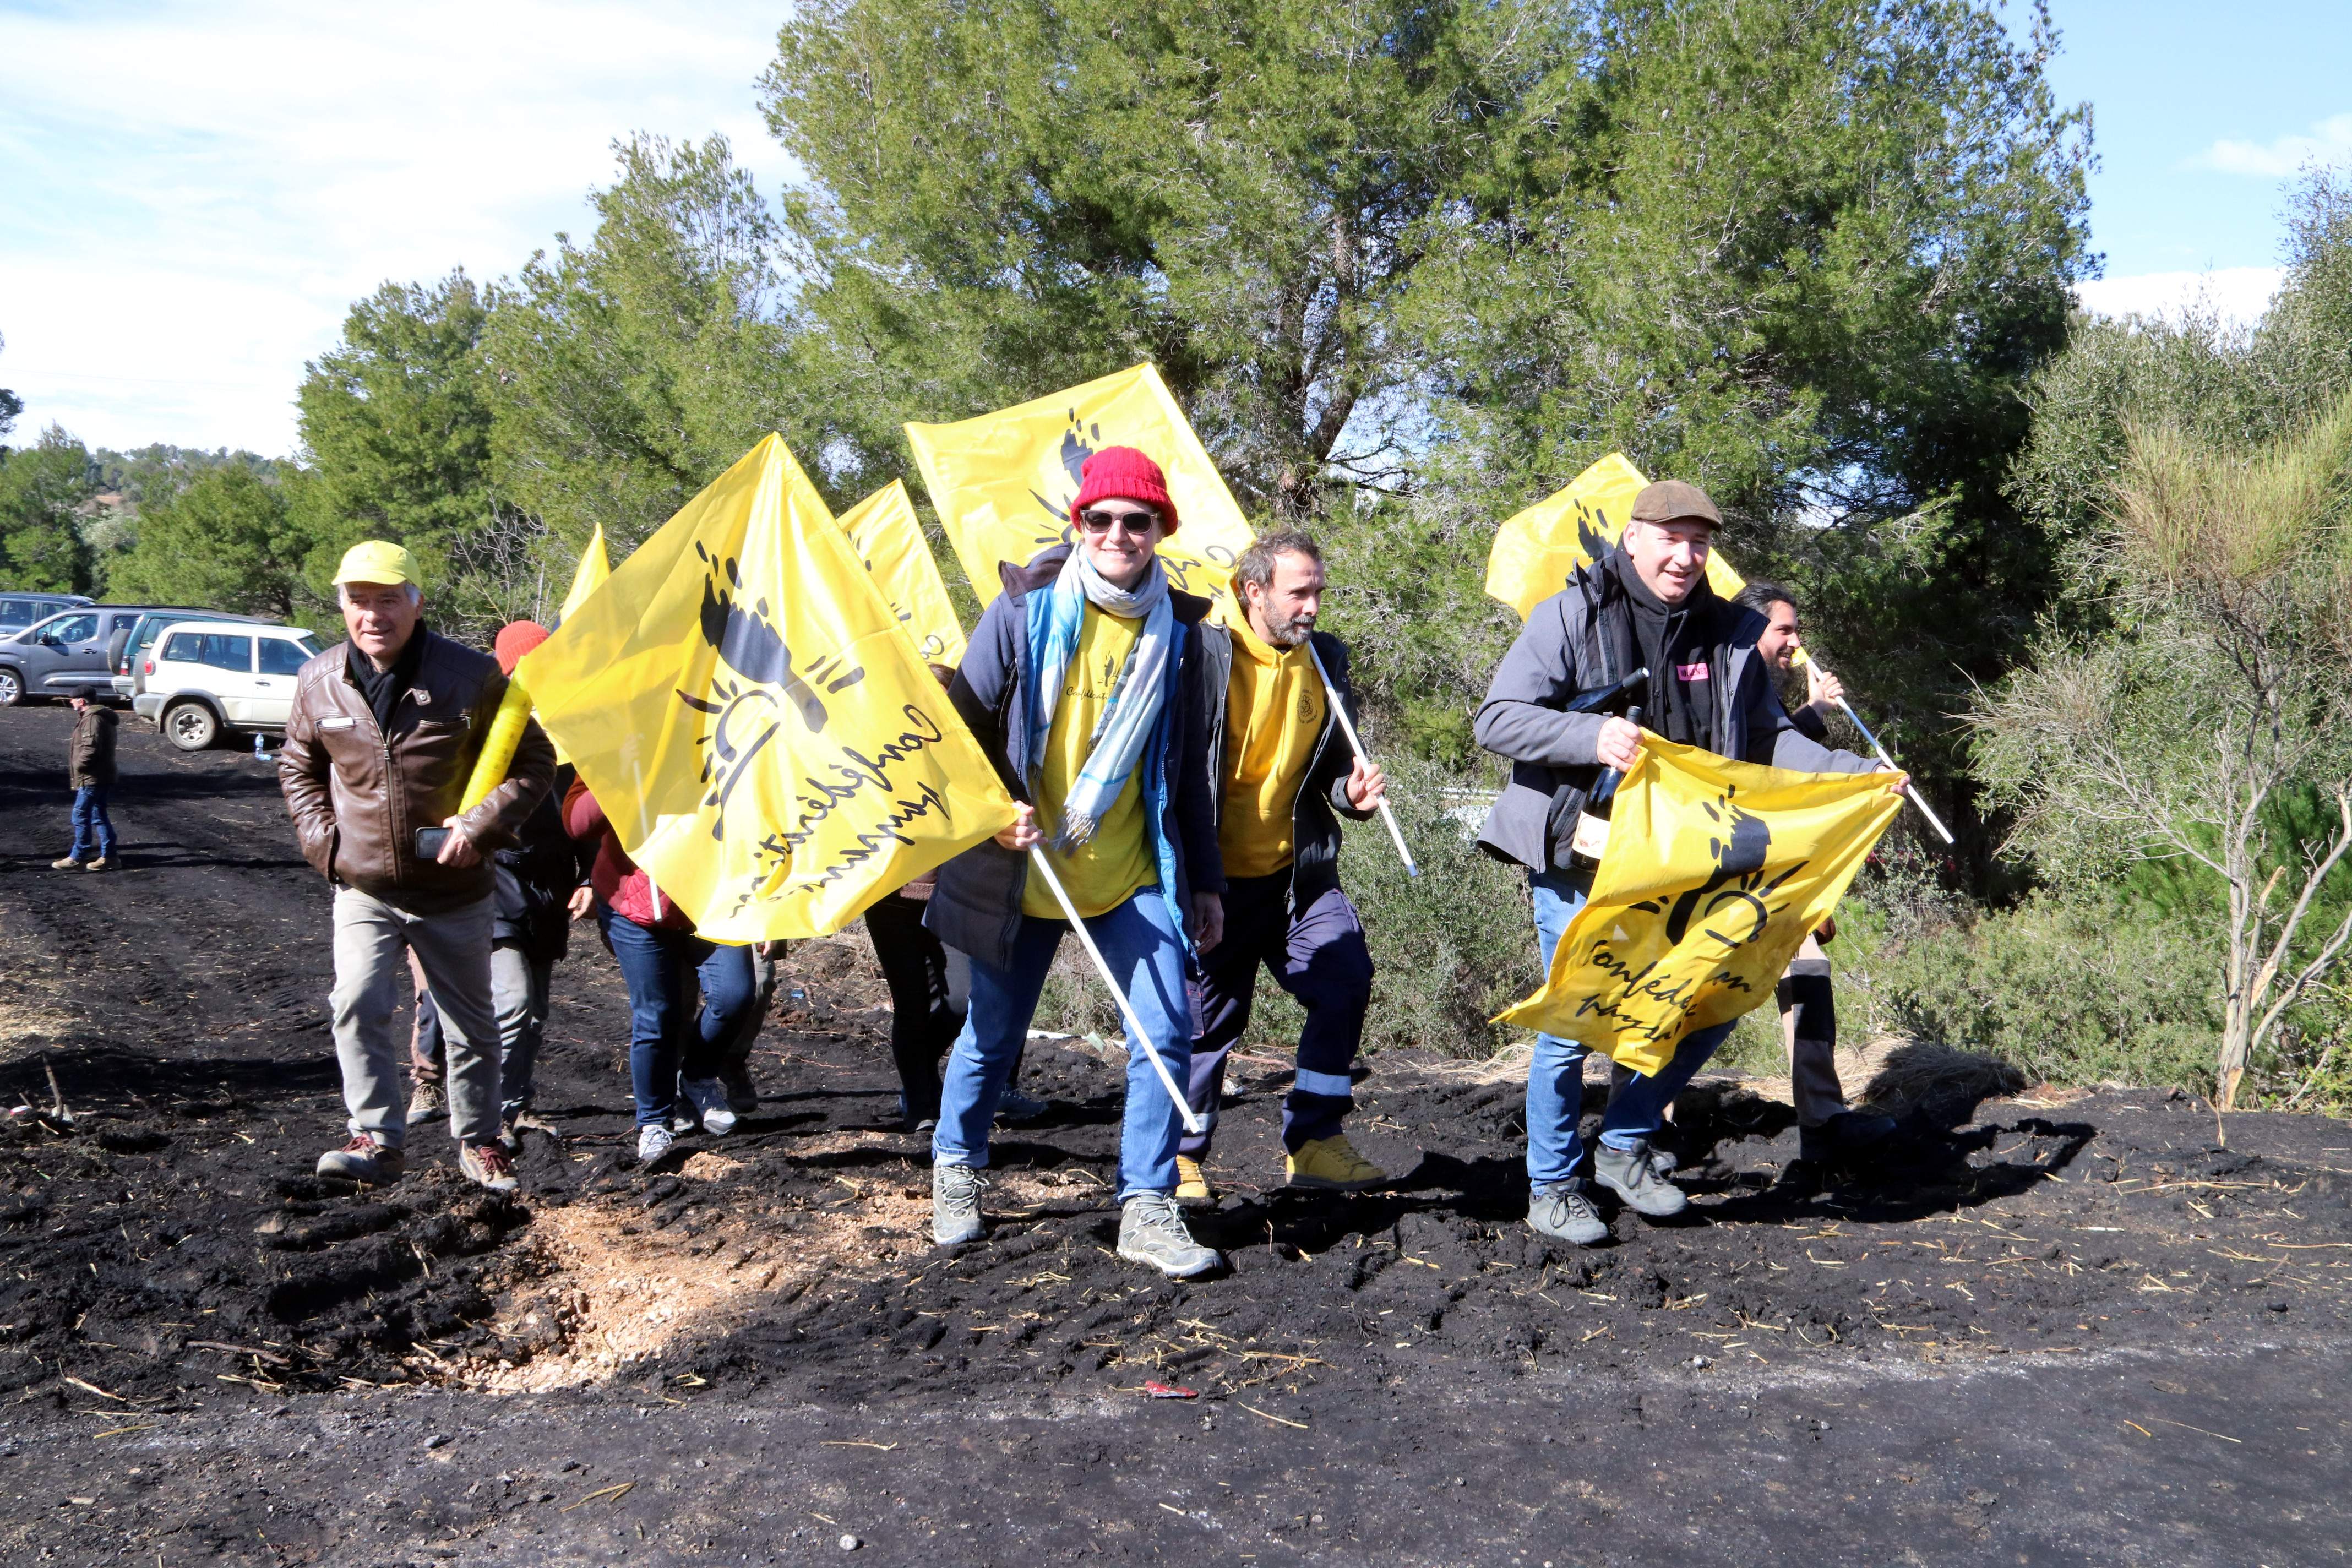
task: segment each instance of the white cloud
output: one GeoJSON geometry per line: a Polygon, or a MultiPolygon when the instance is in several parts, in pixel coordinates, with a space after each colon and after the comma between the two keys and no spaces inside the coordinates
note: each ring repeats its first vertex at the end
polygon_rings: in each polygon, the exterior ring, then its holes
{"type": "Polygon", "coordinates": [[[2266,143],[2223,139],[2189,161],[2190,167],[2272,179],[2290,177],[2308,165],[2332,163],[2352,156],[2352,114],[2339,114],[2314,123],[2308,135],[2284,135],[2266,143]]]}
{"type": "Polygon", "coordinates": [[[2274,267],[2244,267],[2211,270],[2156,272],[2088,281],[2076,286],[2076,297],[2083,308],[2098,314],[2117,317],[2135,315],[2177,321],[2193,310],[2214,314],[2233,324],[2249,325],[2260,319],[2281,284],[2284,269],[2274,267]]]}
{"type": "Polygon", "coordinates": [[[632,0],[562,5],[551,0],[418,0],[401,7],[351,8],[276,0],[98,7],[0,3],[0,381],[28,402],[16,440],[54,419],[93,444],[243,445],[275,454],[294,443],[292,396],[305,361],[333,342],[348,303],[386,279],[429,280],[461,264],[483,279],[508,272],[556,232],[589,227],[585,193],[611,177],[610,142],[640,129],[687,139],[721,131],[772,193],[790,168],[758,116],[753,81],[771,58],[784,0],[729,0],[682,6],[632,0]]]}

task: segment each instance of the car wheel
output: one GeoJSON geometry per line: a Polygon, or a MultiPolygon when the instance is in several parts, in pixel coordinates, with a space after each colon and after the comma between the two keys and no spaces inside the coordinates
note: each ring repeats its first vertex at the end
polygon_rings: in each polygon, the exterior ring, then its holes
{"type": "Polygon", "coordinates": [[[0,668],[0,708],[18,705],[24,698],[24,686],[20,673],[13,668],[0,668]]]}
{"type": "Polygon", "coordinates": [[[218,741],[221,725],[212,710],[201,702],[184,701],[172,705],[163,714],[162,727],[165,734],[175,746],[184,751],[195,752],[210,748],[218,741]]]}

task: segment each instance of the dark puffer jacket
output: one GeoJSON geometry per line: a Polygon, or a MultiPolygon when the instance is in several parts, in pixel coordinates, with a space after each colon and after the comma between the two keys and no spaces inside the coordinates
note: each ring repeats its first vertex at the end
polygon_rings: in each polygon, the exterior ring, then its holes
{"type": "MultiPolygon", "coordinates": [[[[1224,891],[1208,756],[1212,705],[1200,632],[1210,601],[1171,589],[1171,601],[1180,646],[1171,666],[1166,744],[1150,749],[1164,771],[1160,780],[1143,779],[1147,800],[1156,794],[1165,799],[1159,833],[1173,851],[1173,885],[1159,890],[1171,904],[1179,929],[1189,931],[1191,893],[1224,891]]],[[[1024,566],[1000,565],[1003,591],[983,614],[950,689],[950,699],[1016,799],[1029,800],[1030,742],[1022,719],[1032,678],[1026,631],[1028,594],[1053,584],[1069,553],[1067,544],[1048,549],[1024,566]]],[[[941,867],[924,923],[945,945],[1000,967],[1010,963],[1028,874],[1028,858],[983,840],[941,867]]]]}

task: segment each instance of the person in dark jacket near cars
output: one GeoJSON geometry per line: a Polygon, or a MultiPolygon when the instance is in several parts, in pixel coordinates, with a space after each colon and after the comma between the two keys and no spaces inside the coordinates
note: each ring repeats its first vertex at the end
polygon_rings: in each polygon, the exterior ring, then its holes
{"type": "Polygon", "coordinates": [[[593,908],[608,947],[623,973],[632,1011],[630,1064],[640,1161],[649,1165],[670,1153],[674,1140],[672,1119],[681,1089],[701,1128],[715,1136],[733,1131],[737,1118],[719,1074],[724,1048],[740,1036],[758,994],[751,948],[713,942],[698,935],[693,921],[632,860],[585,781],[574,781],[564,798],[563,825],[572,837],[593,846],[593,908]]]}
{"type": "Polygon", "coordinates": [[[68,745],[68,781],[75,793],[72,812],[73,844],[68,855],[51,863],[53,869],[105,872],[115,868],[115,833],[108,811],[108,800],[117,778],[116,758],[117,714],[99,701],[95,689],[84,688],[75,690],[71,700],[76,720],[68,745]]]}
{"type": "MultiPolygon", "coordinates": [[[[1570,847],[1578,817],[1602,769],[1633,767],[1646,731],[1730,758],[1811,773],[1875,771],[1878,763],[1808,740],[1781,707],[1756,647],[1765,618],[1714,595],[1705,571],[1721,514],[1697,486],[1664,479],[1638,493],[1618,546],[1534,610],[1496,673],[1474,726],[1478,744],[1512,761],[1511,777],[1480,833],[1480,848],[1528,868],[1539,960],[1548,970],[1554,948],[1590,892],[1591,875],[1572,862],[1570,847]],[[1579,694],[1612,685],[1643,667],[1649,670],[1641,727],[1621,714],[1567,710],[1579,694]]],[[[1530,1061],[1526,1109],[1531,1228],[1577,1245],[1591,1245],[1609,1235],[1579,1173],[1583,1045],[1541,1033],[1530,1061]]],[[[1728,1023],[1689,1034],[1662,1072],[1631,1077],[1610,1097],[1593,1173],[1636,1212],[1654,1218],[1680,1213],[1687,1201],[1651,1147],[1667,1107],[1732,1030],[1728,1023]]]]}
{"type": "Polygon", "coordinates": [[[999,569],[1003,590],[984,613],[950,691],[955,706],[1023,807],[1018,822],[942,866],[924,921],[942,942],[971,959],[971,1010],[949,1060],[933,1146],[933,1239],[944,1246],[982,1236],[979,1171],[989,1163],[989,1130],[1066,922],[1044,878],[1032,876],[1031,848],[1043,852],[1123,988],[1149,1039],[1131,1039],[1119,1156],[1120,1256],[1181,1279],[1215,1268],[1218,1255],[1193,1239],[1172,1200],[1180,1117],[1145,1053],[1154,1047],[1181,1085],[1186,1076],[1192,1029],[1184,965],[1192,942],[1213,947],[1222,928],[1222,875],[1207,764],[1208,710],[1198,632],[1209,602],[1175,590],[1155,552],[1180,521],[1160,465],[1136,448],[1108,447],[1086,459],[1069,521],[1079,542],[999,569]]]}
{"type": "Polygon", "coordinates": [[[404,950],[417,953],[448,1037],[450,1121],[465,1173],[496,1192],[516,1188],[510,1159],[500,1140],[499,1066],[490,973],[497,879],[486,855],[508,845],[552,784],[553,749],[535,722],[526,726],[505,779],[469,812],[457,810],[507,683],[494,660],[426,629],[414,562],[400,545],[370,540],[349,550],[335,576],[350,639],[312,658],[300,669],[278,765],[281,784],[305,858],[335,886],[333,1026],[352,1137],[319,1160],[319,1174],[383,1183],[403,1173],[406,1127],[392,1024],[404,950]],[[417,837],[426,827],[446,830],[437,847],[417,837]]]}
{"type": "Polygon", "coordinates": [[[1213,700],[1209,758],[1225,886],[1222,939],[1201,952],[1200,1013],[1191,1063],[1190,1102],[1210,1125],[1180,1143],[1178,1203],[1205,1207],[1215,1199],[1204,1169],[1229,1054],[1246,1028],[1261,965],[1301,1004],[1306,1015],[1283,1118],[1286,1176],[1290,1186],[1360,1192],[1386,1182],[1385,1173],[1357,1152],[1341,1128],[1353,1100],[1350,1075],[1370,996],[1373,965],[1356,911],[1338,881],[1339,811],[1360,821],[1376,810],[1386,790],[1381,769],[1354,757],[1327,699],[1316,656],[1352,711],[1346,645],[1314,627],[1326,579],[1319,549],[1304,532],[1282,531],[1255,541],[1236,562],[1233,584],[1244,615],[1236,626],[1204,622],[1199,633],[1213,700]]]}
{"type": "MultiPolygon", "coordinates": [[[[588,878],[591,854],[566,832],[559,801],[572,781],[570,767],[558,765],[552,786],[517,829],[517,843],[497,850],[490,858],[497,888],[491,952],[491,994],[499,1044],[502,1142],[515,1148],[519,1125],[530,1108],[534,1071],[547,1021],[553,966],[568,952],[571,895],[588,878]]],[[[419,969],[412,1064],[417,1081],[407,1116],[411,1126],[432,1121],[445,1108],[446,1042],[428,984],[419,969]]],[[[502,674],[510,679],[520,658],[547,639],[546,629],[528,619],[505,626],[494,638],[493,654],[502,674]]]]}

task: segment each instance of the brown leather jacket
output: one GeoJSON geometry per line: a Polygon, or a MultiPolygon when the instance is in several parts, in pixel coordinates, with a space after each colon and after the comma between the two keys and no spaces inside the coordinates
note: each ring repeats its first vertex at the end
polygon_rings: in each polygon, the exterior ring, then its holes
{"type": "Polygon", "coordinates": [[[412,685],[398,701],[389,736],[380,728],[358,686],[347,677],[348,642],[326,649],[302,666],[279,759],[281,784],[304,856],[321,874],[419,914],[445,912],[493,895],[496,881],[488,853],[515,842],[517,828],[551,785],[555,763],[552,746],[534,721],[527,727],[505,781],[462,820],[483,859],[475,867],[458,868],[417,858],[414,836],[419,827],[437,826],[456,811],[507,683],[493,658],[420,628],[425,646],[412,685]]]}

